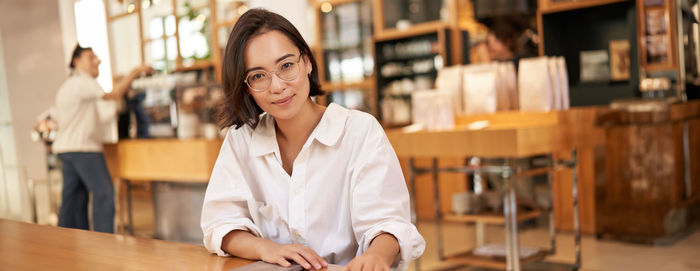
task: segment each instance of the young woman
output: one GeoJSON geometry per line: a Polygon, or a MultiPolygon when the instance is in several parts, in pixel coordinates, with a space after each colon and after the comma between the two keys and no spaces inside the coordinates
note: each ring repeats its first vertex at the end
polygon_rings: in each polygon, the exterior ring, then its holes
{"type": "Polygon", "coordinates": [[[307,269],[321,269],[329,263],[345,265],[347,270],[388,270],[392,267],[405,271],[409,262],[422,254],[425,244],[424,239],[410,222],[409,197],[397,158],[380,125],[371,115],[332,104],[326,107],[314,103],[309,97],[322,94],[318,77],[318,68],[310,49],[295,27],[280,15],[261,9],[251,9],[239,18],[229,38],[223,61],[223,83],[226,99],[220,123],[229,129],[214,167],[204,201],[201,224],[204,234],[204,243],[208,250],[222,256],[229,255],[287,266],[295,262],[307,269]]]}

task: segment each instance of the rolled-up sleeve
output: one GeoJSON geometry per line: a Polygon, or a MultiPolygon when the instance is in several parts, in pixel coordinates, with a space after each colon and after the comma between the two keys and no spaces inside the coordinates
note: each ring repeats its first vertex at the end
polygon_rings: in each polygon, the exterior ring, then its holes
{"type": "Polygon", "coordinates": [[[252,221],[247,202],[252,198],[250,190],[241,167],[241,163],[234,151],[235,132],[240,132],[231,130],[225,138],[210,178],[206,192],[202,209],[201,224],[204,236],[203,241],[207,250],[220,256],[229,256],[221,249],[222,238],[232,230],[243,230],[248,231],[257,236],[261,236],[261,231],[252,221]]]}
{"type": "Polygon", "coordinates": [[[408,190],[396,155],[380,125],[374,121],[367,130],[358,158],[354,164],[351,179],[352,191],[351,210],[352,224],[359,247],[358,256],[369,248],[370,244],[375,237],[383,233],[390,233],[399,241],[400,253],[394,263],[395,270],[406,270],[410,262],[422,255],[425,248],[425,241],[416,228],[410,221],[410,204],[408,190]]]}

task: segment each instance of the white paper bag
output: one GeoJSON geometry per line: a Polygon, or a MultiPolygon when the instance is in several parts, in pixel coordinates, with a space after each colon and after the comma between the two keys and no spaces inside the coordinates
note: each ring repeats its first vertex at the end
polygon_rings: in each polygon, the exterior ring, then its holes
{"type": "Polygon", "coordinates": [[[453,102],[452,95],[454,94],[446,91],[438,90],[423,90],[419,91],[414,91],[411,95],[412,115],[413,123],[418,125],[428,130],[449,130],[454,128],[455,122],[454,117],[455,113],[452,107],[453,102]]]}
{"type": "Polygon", "coordinates": [[[535,58],[529,58],[520,60],[518,75],[519,107],[521,111],[548,111],[552,109],[553,100],[552,93],[552,88],[548,68],[547,57],[537,57],[535,58]]]}
{"type": "Polygon", "coordinates": [[[507,87],[509,91],[509,99],[511,102],[511,106],[510,110],[519,110],[519,98],[517,82],[517,76],[515,68],[515,64],[512,62],[506,62],[505,64],[506,78],[504,79],[507,87]]]}
{"type": "Polygon", "coordinates": [[[558,56],[556,60],[559,74],[559,82],[561,86],[561,94],[562,92],[561,99],[562,109],[566,110],[570,108],[569,90],[568,75],[564,56],[563,58],[558,56]]]}
{"type": "Polygon", "coordinates": [[[498,62],[498,74],[497,83],[498,93],[497,97],[498,101],[498,111],[517,110],[518,106],[517,93],[517,84],[515,71],[515,67],[513,62],[498,62]]]}
{"type": "Polygon", "coordinates": [[[562,103],[561,105],[562,100],[561,96],[562,92],[561,87],[559,80],[559,76],[558,67],[556,60],[556,58],[552,57],[548,57],[547,60],[549,76],[551,85],[552,97],[552,101],[551,110],[562,110],[562,103]]]}
{"type": "Polygon", "coordinates": [[[458,65],[453,66],[445,67],[438,72],[435,84],[436,89],[440,91],[444,91],[450,94],[452,98],[453,104],[453,108],[457,114],[462,114],[464,110],[462,92],[462,66],[458,65]]]}
{"type": "Polygon", "coordinates": [[[463,85],[464,111],[466,115],[481,114],[491,114],[497,112],[497,84],[498,70],[495,62],[486,64],[468,65],[464,67],[462,85],[463,85]]]}

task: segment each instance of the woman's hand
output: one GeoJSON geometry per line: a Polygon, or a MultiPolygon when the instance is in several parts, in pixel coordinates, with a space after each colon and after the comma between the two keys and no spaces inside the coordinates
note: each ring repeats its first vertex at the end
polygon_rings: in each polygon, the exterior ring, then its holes
{"type": "Polygon", "coordinates": [[[258,248],[261,259],[262,260],[269,263],[279,264],[280,266],[287,267],[291,266],[290,260],[295,262],[308,270],[314,269],[319,270],[328,266],[328,263],[313,250],[305,246],[298,244],[278,244],[270,241],[268,242],[261,243],[258,248]]]}
{"type": "Polygon", "coordinates": [[[373,239],[368,249],[361,255],[355,258],[343,268],[343,271],[389,271],[390,267],[400,251],[398,240],[392,235],[388,233],[382,233],[373,239]]]}
{"type": "Polygon", "coordinates": [[[387,263],[382,255],[378,255],[370,252],[366,252],[361,255],[355,258],[343,268],[343,271],[390,271],[390,263],[387,263]]]}

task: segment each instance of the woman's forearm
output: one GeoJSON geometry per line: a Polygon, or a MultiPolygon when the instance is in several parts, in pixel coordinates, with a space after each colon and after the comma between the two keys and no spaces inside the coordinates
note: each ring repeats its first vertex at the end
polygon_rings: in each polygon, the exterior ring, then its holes
{"type": "Polygon", "coordinates": [[[261,246],[269,245],[272,241],[257,237],[249,232],[241,230],[234,230],[225,235],[222,241],[221,248],[226,252],[237,257],[253,260],[262,260],[261,250],[261,246]]]}
{"type": "Polygon", "coordinates": [[[392,234],[386,233],[382,233],[373,239],[368,249],[363,253],[369,253],[374,254],[379,256],[386,261],[387,265],[391,266],[400,251],[400,247],[398,241],[392,234]]]}

